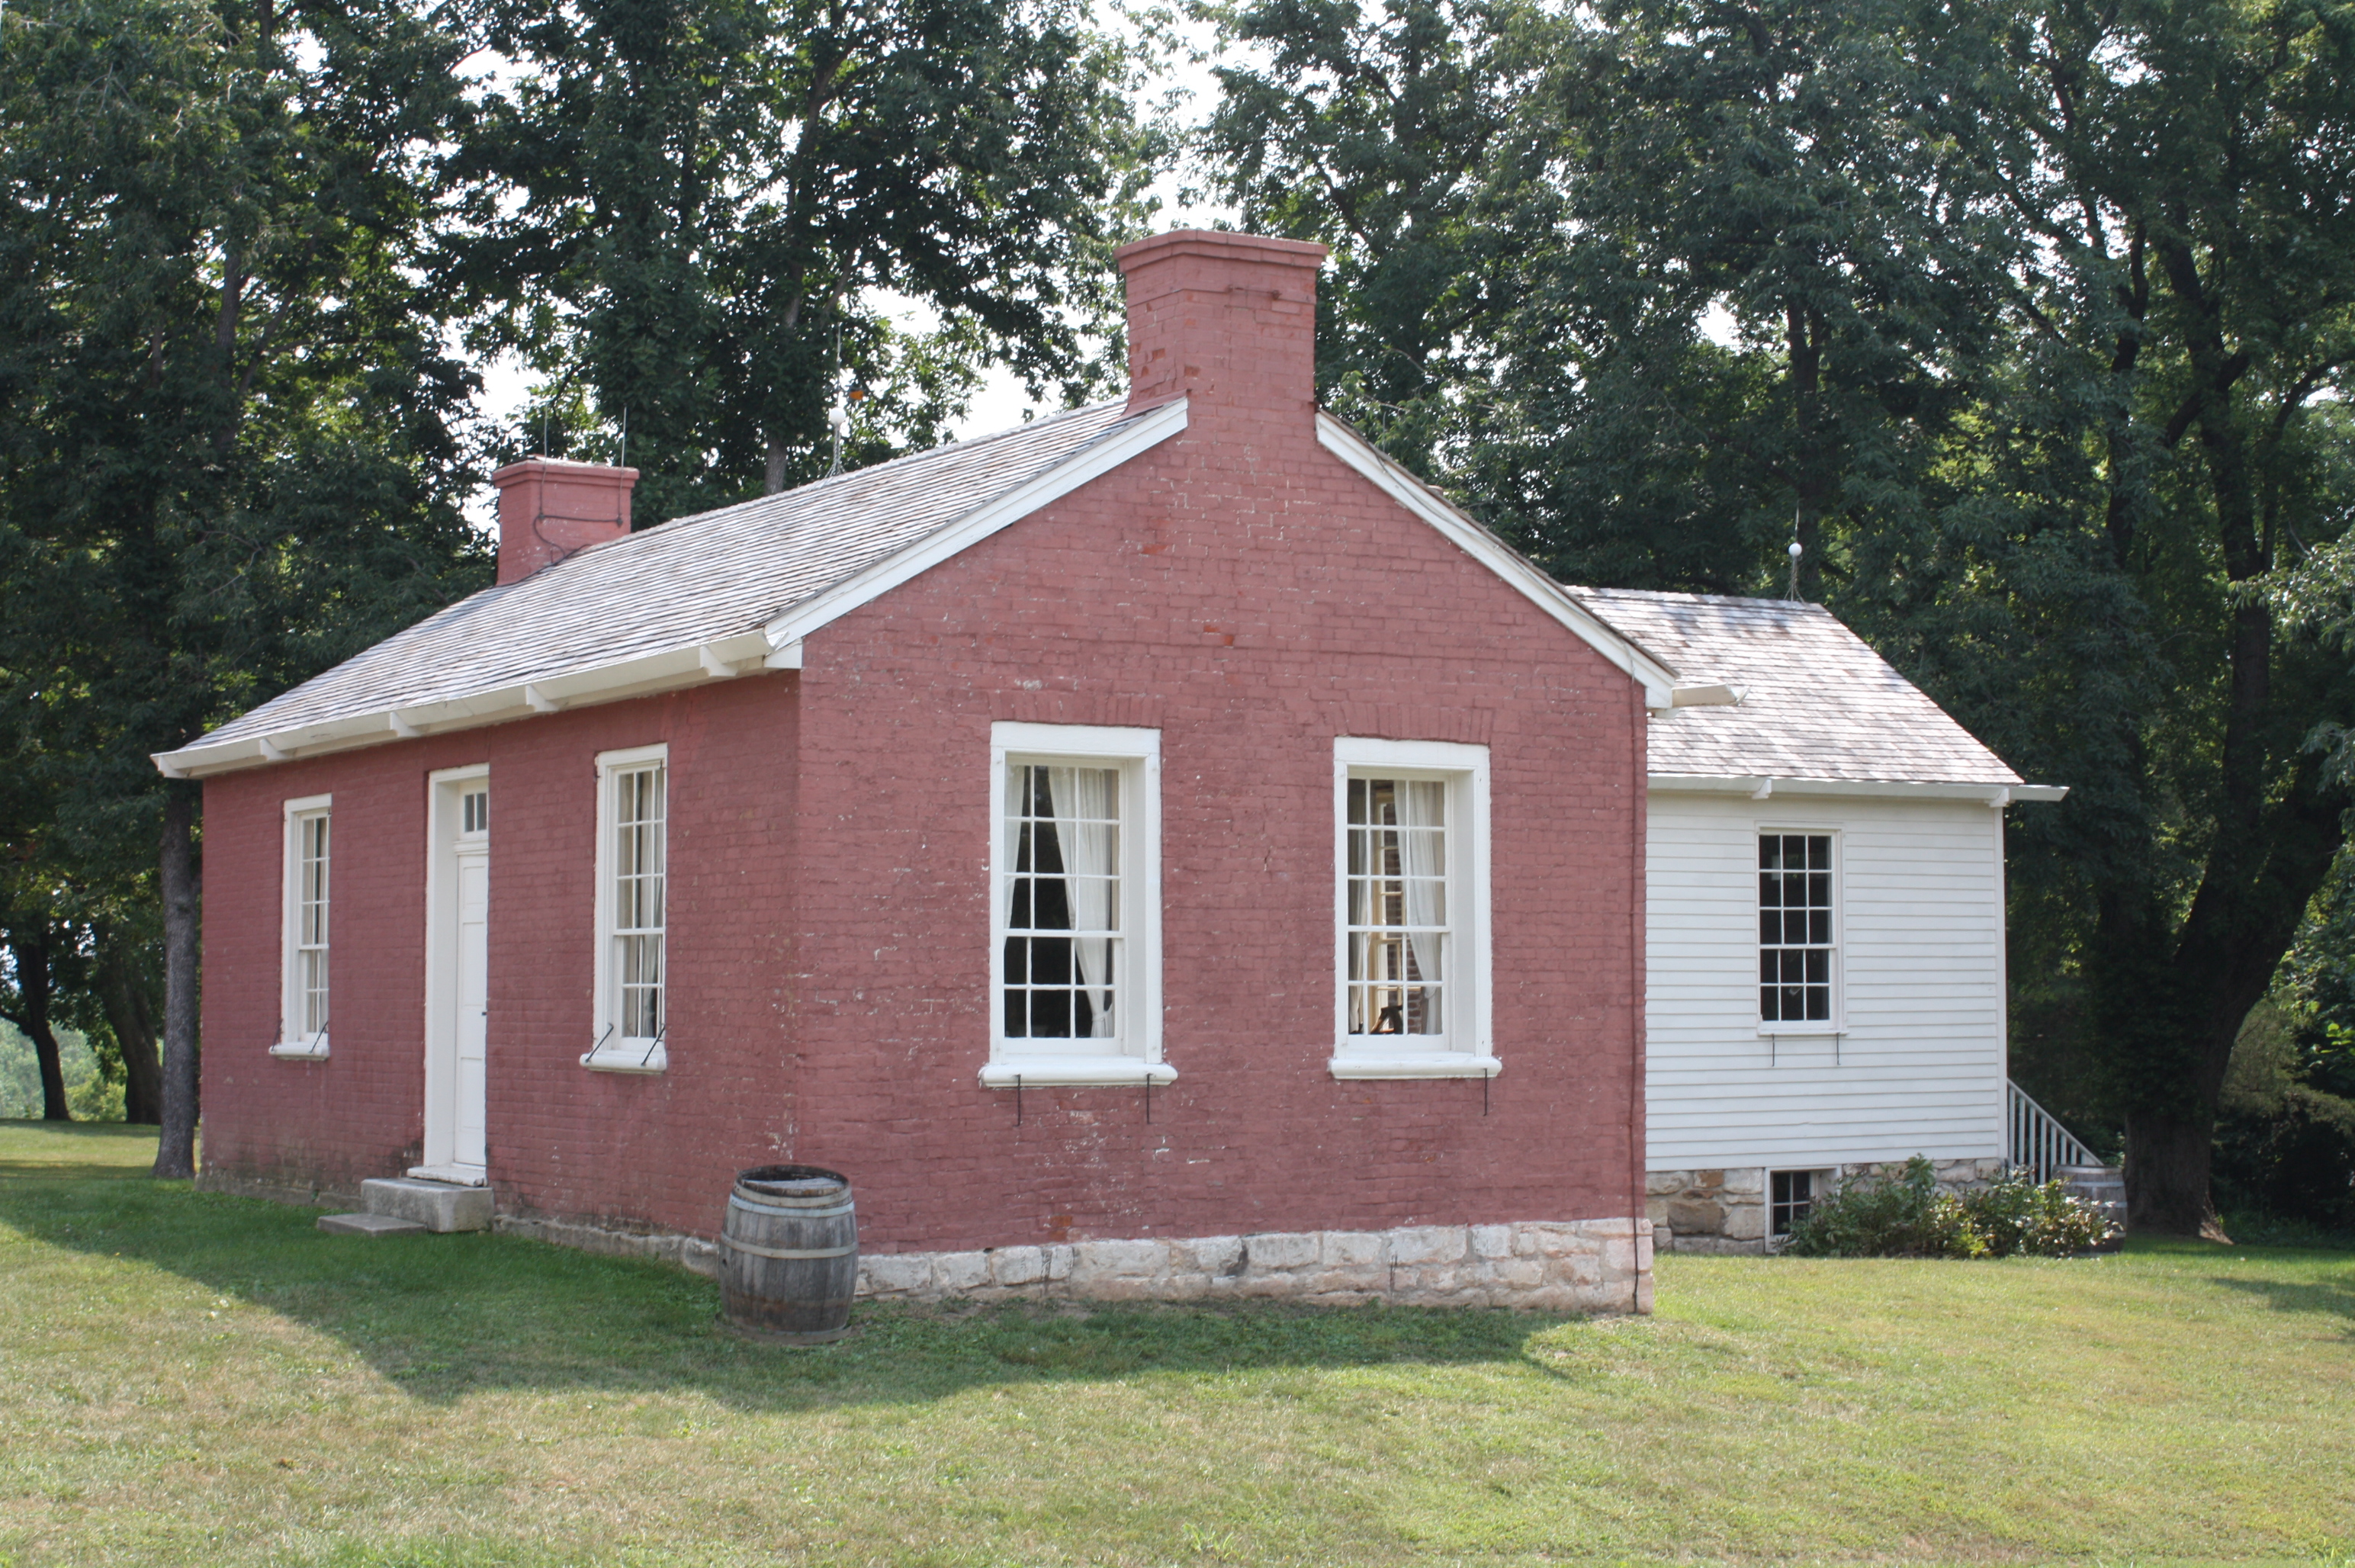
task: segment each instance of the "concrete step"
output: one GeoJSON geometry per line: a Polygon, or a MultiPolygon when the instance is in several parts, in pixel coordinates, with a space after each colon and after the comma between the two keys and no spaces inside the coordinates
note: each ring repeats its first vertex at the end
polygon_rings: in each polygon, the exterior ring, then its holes
{"type": "Polygon", "coordinates": [[[360,1184],[364,1208],[370,1214],[409,1221],[437,1233],[490,1230],[495,1204],[492,1191],[488,1187],[467,1186],[412,1178],[367,1179],[360,1184]]]}
{"type": "Polygon", "coordinates": [[[416,1221],[385,1214],[359,1212],[325,1215],[317,1220],[317,1229],[329,1233],[371,1236],[427,1233],[427,1227],[416,1221]]]}

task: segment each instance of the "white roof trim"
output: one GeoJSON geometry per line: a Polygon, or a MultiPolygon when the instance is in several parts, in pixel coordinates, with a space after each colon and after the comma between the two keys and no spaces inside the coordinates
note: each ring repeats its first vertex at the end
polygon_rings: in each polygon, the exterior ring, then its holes
{"type": "Polygon", "coordinates": [[[168,778],[198,778],[259,765],[486,725],[552,711],[660,692],[724,678],[712,667],[760,668],[770,645],[760,633],[749,633],[518,684],[468,694],[444,701],[378,709],[268,734],[187,747],[152,756],[156,767],[168,778]]]}
{"type": "Polygon", "coordinates": [[[1793,778],[1764,775],[1700,775],[1652,773],[1647,784],[1654,792],[1739,795],[1761,801],[1782,795],[1901,798],[1929,800],[1976,801],[1998,809],[2017,802],[2058,801],[2068,793],[2068,786],[1793,778]]]}
{"type": "Polygon", "coordinates": [[[772,648],[783,649],[982,540],[1188,428],[1188,401],[1181,398],[1147,412],[1112,438],[1083,449],[1063,463],[954,523],[787,609],[768,623],[765,631],[772,648]]]}
{"type": "Polygon", "coordinates": [[[1427,522],[1643,686],[1647,708],[1664,710],[1673,706],[1678,673],[1573,600],[1554,580],[1516,552],[1433,490],[1386,457],[1348,425],[1320,410],[1316,423],[1320,444],[1412,512],[1427,522]]]}

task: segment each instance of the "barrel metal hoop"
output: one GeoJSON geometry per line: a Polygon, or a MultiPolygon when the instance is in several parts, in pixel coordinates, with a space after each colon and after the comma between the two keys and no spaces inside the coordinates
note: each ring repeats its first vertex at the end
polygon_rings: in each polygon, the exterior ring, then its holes
{"type": "Polygon", "coordinates": [[[805,1249],[771,1248],[745,1243],[731,1237],[722,1237],[723,1244],[737,1252],[766,1258],[783,1260],[823,1259],[852,1255],[858,1251],[856,1243],[830,1248],[805,1249]]]}
{"type": "Polygon", "coordinates": [[[854,1213],[855,1202],[846,1200],[835,1207],[822,1210],[789,1208],[762,1203],[744,1198],[731,1190],[729,1206],[785,1218],[811,1220],[833,1218],[854,1213]]]}

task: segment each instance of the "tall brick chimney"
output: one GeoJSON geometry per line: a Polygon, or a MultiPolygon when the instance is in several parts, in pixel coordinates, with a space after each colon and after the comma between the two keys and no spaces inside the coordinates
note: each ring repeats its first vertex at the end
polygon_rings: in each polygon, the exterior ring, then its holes
{"type": "Polygon", "coordinates": [[[629,534],[632,494],[639,470],[537,457],[506,465],[490,476],[499,491],[499,549],[496,581],[502,585],[518,581],[579,551],[629,534]]]}
{"type": "Polygon", "coordinates": [[[1126,284],[1131,413],[1184,395],[1193,399],[1200,413],[1234,411],[1245,418],[1312,418],[1315,405],[1315,295],[1317,272],[1329,248],[1319,244],[1228,232],[1178,229],[1131,244],[1116,252],[1126,284]]]}

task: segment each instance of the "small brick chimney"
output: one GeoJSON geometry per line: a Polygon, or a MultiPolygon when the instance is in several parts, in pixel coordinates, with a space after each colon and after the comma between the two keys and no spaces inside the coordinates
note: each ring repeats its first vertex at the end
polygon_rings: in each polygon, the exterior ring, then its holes
{"type": "Polygon", "coordinates": [[[496,582],[502,585],[522,581],[548,566],[591,547],[622,538],[631,531],[631,496],[639,470],[534,457],[507,465],[490,476],[499,491],[499,549],[496,582]]]}
{"type": "Polygon", "coordinates": [[[1248,420],[1275,416],[1312,419],[1315,406],[1315,295],[1317,272],[1329,248],[1319,244],[1228,232],[1178,229],[1131,244],[1115,252],[1126,283],[1131,413],[1186,395],[1205,411],[1232,410],[1248,420]]]}

